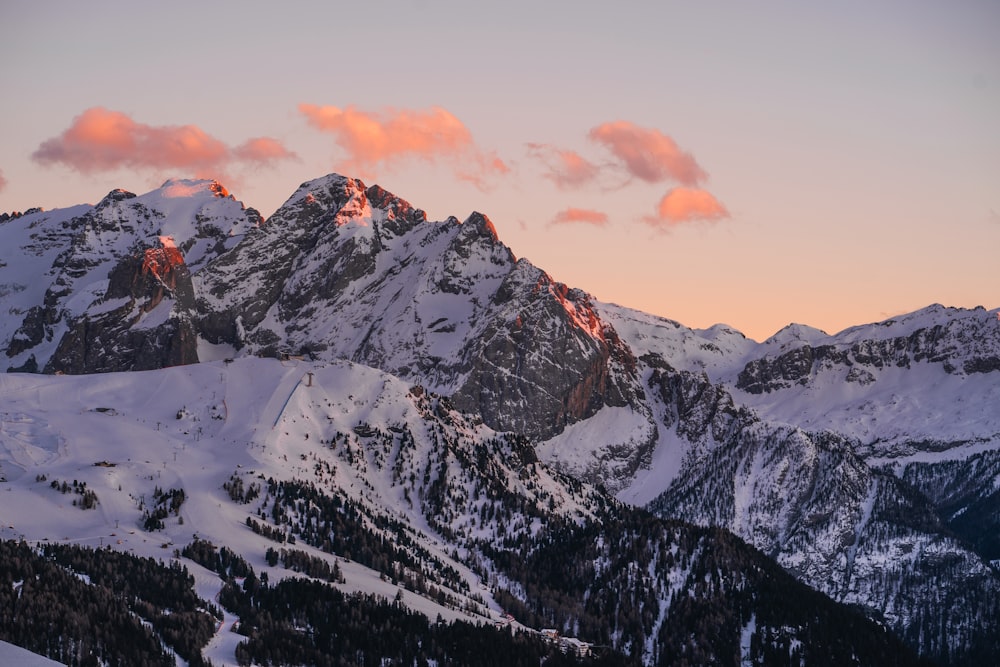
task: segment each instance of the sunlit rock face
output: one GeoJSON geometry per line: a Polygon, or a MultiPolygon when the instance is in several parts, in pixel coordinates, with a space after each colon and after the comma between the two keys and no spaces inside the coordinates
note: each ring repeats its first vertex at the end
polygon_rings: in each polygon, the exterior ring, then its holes
{"type": "Polygon", "coordinates": [[[636,397],[635,363],[628,348],[621,343],[612,328],[599,321],[587,294],[552,281],[545,273],[523,261],[512,269],[493,296],[492,305],[495,316],[473,348],[461,370],[466,377],[455,396],[456,405],[480,414],[497,428],[549,437],[562,431],[564,426],[591,416],[604,406],[623,406],[636,397]]]}
{"type": "Polygon", "coordinates": [[[7,254],[0,262],[1,281],[15,287],[0,294],[12,318],[3,323],[1,337],[9,339],[5,351],[13,370],[77,373],[147,369],[198,361],[196,331],[193,326],[195,297],[191,276],[233,247],[246,232],[260,224],[260,214],[236,201],[215,181],[169,180],[159,189],[140,196],[121,190],[113,190],[96,205],[48,212],[38,211],[4,227],[7,254]]]}
{"type": "Polygon", "coordinates": [[[187,313],[194,302],[191,275],[180,251],[168,237],[160,240],[160,247],[148,248],[141,252],[125,256],[110,270],[106,293],[91,310],[67,323],[68,329],[45,368],[47,372],[87,373],[123,370],[144,370],[197,362],[197,337],[187,313]]]}

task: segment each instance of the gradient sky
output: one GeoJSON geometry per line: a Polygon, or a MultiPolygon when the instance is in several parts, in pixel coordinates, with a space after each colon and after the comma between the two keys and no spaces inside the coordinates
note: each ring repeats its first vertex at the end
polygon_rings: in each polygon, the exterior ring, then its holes
{"type": "Polygon", "coordinates": [[[703,328],[722,321],[760,341],[792,321],[834,332],[936,303],[954,306],[1000,307],[1000,4],[992,0],[809,3],[781,2],[589,2],[295,2],[0,2],[0,212],[95,202],[114,187],[143,193],[170,177],[218,177],[237,198],[269,215],[303,182],[336,170],[380,185],[427,211],[431,219],[485,212],[517,256],[526,257],[561,281],[613,301],[703,328]]]}

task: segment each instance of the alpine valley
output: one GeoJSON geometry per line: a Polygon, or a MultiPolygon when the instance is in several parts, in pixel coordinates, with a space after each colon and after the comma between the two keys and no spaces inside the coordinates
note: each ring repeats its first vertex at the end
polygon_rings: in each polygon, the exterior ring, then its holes
{"type": "Polygon", "coordinates": [[[172,180],[144,195],[114,190],[96,205],[0,215],[0,342],[8,372],[0,380],[0,639],[70,665],[383,665],[703,665],[976,665],[993,663],[1000,646],[1000,311],[937,306],[834,334],[792,324],[760,344],[723,325],[703,330],[593,299],[514,255],[482,213],[435,222],[393,193],[335,174],[303,184],[267,221],[214,181],[172,180]]]}

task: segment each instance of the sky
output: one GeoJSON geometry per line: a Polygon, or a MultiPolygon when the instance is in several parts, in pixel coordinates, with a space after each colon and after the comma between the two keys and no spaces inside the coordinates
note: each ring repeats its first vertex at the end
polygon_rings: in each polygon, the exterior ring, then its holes
{"type": "Polygon", "coordinates": [[[557,279],[606,300],[703,328],[724,322],[761,341],[792,321],[833,332],[936,304],[1000,307],[1000,4],[992,0],[847,2],[536,2],[476,3],[427,0],[391,2],[24,2],[0,0],[0,212],[95,203],[113,188],[145,193],[172,177],[216,177],[239,199],[268,217],[303,182],[335,171],[380,185],[438,220],[479,211],[490,217],[506,245],[557,279]]]}

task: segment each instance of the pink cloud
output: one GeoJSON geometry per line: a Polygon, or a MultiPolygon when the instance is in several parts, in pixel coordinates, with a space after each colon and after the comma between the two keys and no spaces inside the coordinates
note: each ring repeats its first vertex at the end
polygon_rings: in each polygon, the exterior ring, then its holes
{"type": "Polygon", "coordinates": [[[62,164],[86,174],[126,167],[136,169],[183,169],[193,171],[197,175],[213,175],[235,162],[269,164],[293,155],[282,147],[284,154],[280,158],[276,151],[281,145],[277,140],[264,138],[252,140],[234,150],[195,125],[171,126],[153,126],[137,122],[124,113],[94,106],[80,114],[60,136],[45,140],[32,155],[33,159],[45,165],[62,164]]]}
{"type": "Polygon", "coordinates": [[[529,143],[528,147],[531,154],[541,160],[546,166],[548,170],[544,177],[550,180],[560,189],[571,189],[580,187],[596,180],[600,172],[600,167],[580,155],[576,151],[558,148],[543,144],[529,143]]]}
{"type": "Polygon", "coordinates": [[[278,161],[289,159],[297,159],[297,155],[289,150],[278,140],[267,137],[258,137],[247,141],[233,149],[232,153],[235,158],[241,161],[260,164],[262,166],[274,166],[278,161]]]}
{"type": "Polygon", "coordinates": [[[632,176],[651,183],[673,180],[687,186],[695,186],[707,178],[707,174],[700,166],[691,154],[680,149],[672,138],[654,129],[648,129],[637,126],[627,121],[617,121],[602,124],[592,129],[589,134],[590,139],[602,144],[624,163],[625,168],[632,176]]]}
{"type": "Polygon", "coordinates": [[[351,106],[344,109],[303,103],[298,108],[311,126],[318,130],[332,134],[336,142],[349,156],[338,165],[339,169],[369,175],[380,165],[391,167],[403,160],[415,158],[433,163],[442,160],[454,165],[456,177],[484,188],[490,177],[503,175],[509,172],[509,167],[493,153],[483,151],[477,147],[468,129],[458,118],[443,108],[433,107],[427,110],[387,109],[380,112],[363,111],[351,106]]]}
{"type": "Polygon", "coordinates": [[[654,227],[673,226],[689,222],[702,221],[712,222],[730,217],[729,211],[712,194],[705,190],[694,188],[678,187],[667,192],[658,204],[657,215],[645,218],[644,221],[654,227]]]}
{"type": "Polygon", "coordinates": [[[488,190],[490,186],[490,180],[495,176],[502,176],[510,173],[510,169],[505,162],[493,153],[480,153],[476,151],[467,157],[466,162],[457,164],[455,170],[455,176],[460,180],[471,183],[480,190],[488,190]]]}
{"type": "Polygon", "coordinates": [[[5,189],[7,185],[7,181],[4,175],[2,170],[0,170],[0,192],[1,192],[5,189]]]}
{"type": "Polygon", "coordinates": [[[299,104],[299,110],[316,129],[333,133],[337,141],[351,156],[351,160],[363,166],[369,166],[406,155],[414,155],[430,159],[437,156],[459,153],[472,146],[471,134],[458,118],[442,108],[434,107],[427,111],[390,110],[380,114],[358,110],[352,106],[342,109],[336,107],[299,104]]]}
{"type": "Polygon", "coordinates": [[[550,224],[564,224],[583,223],[598,226],[605,226],[608,222],[608,217],[605,213],[595,210],[570,207],[557,213],[550,224]]]}

